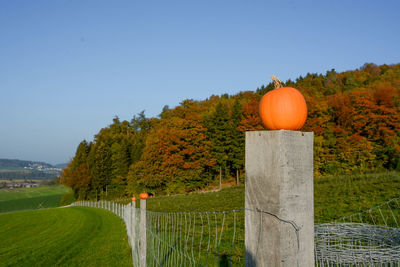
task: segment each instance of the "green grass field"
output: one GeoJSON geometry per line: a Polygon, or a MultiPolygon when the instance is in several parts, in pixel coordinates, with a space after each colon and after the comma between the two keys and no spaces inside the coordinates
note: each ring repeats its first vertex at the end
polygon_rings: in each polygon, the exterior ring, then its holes
{"type": "Polygon", "coordinates": [[[105,210],[79,207],[71,207],[69,208],[62,208],[20,212],[4,214],[0,214],[0,266],[132,266],[131,254],[123,222],[115,215],[105,210]]]}
{"type": "Polygon", "coordinates": [[[33,188],[19,188],[10,190],[8,189],[0,189],[0,213],[5,212],[43,208],[56,207],[60,205],[60,202],[63,196],[71,192],[71,189],[61,185],[57,185],[53,186],[45,186],[33,188]]]}
{"type": "MultiPolygon", "coordinates": [[[[367,210],[389,200],[400,196],[400,172],[386,172],[386,173],[359,175],[353,175],[330,177],[316,179],[314,183],[314,191],[315,221],[319,223],[326,222],[331,222],[340,218],[351,215],[358,212],[367,210]]],[[[400,211],[398,207],[396,211],[400,211]]]]}

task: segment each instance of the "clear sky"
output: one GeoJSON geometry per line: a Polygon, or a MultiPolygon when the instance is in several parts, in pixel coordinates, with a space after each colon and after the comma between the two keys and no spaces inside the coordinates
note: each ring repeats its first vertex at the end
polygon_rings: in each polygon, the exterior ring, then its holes
{"type": "Polygon", "coordinates": [[[165,104],[174,107],[185,99],[203,100],[209,96],[255,89],[269,82],[271,73],[284,80],[296,78],[307,73],[324,73],[332,68],[342,71],[358,68],[367,62],[382,64],[400,63],[400,1],[353,0],[333,1],[233,1],[196,1],[68,0],[1,0],[0,5],[0,158],[13,158],[48,162],[52,164],[67,162],[73,157],[77,146],[83,139],[90,141],[101,128],[108,126],[116,114],[122,120],[128,120],[144,109],[147,116],[157,116],[165,104]]]}

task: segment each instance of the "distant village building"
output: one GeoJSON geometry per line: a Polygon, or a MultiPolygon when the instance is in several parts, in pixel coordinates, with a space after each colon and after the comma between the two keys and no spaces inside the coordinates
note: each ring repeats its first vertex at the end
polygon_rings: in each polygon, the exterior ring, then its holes
{"type": "Polygon", "coordinates": [[[0,184],[0,188],[12,189],[17,188],[28,188],[39,187],[40,185],[36,183],[32,182],[33,183],[13,183],[7,182],[9,183],[2,183],[0,184]]]}

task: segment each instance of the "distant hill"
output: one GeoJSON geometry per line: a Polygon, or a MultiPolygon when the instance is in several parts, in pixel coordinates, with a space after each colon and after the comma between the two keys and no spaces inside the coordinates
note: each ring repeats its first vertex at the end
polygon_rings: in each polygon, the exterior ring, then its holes
{"type": "Polygon", "coordinates": [[[27,161],[15,159],[0,159],[0,168],[8,168],[6,167],[15,168],[19,168],[30,167],[34,165],[40,165],[47,168],[51,168],[54,167],[50,164],[43,162],[27,161]]]}
{"type": "Polygon", "coordinates": [[[61,174],[62,167],[54,166],[48,163],[42,162],[33,161],[29,161],[14,159],[0,159],[0,179],[4,179],[8,180],[15,179],[45,179],[50,180],[55,178],[61,174]]]}
{"type": "Polygon", "coordinates": [[[56,168],[58,168],[63,169],[67,167],[67,163],[59,163],[61,164],[52,165],[56,168]]]}

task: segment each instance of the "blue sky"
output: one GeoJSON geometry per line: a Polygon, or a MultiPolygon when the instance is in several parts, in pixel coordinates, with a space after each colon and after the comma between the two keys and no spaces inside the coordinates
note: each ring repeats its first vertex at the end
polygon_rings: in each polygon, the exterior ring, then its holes
{"type": "Polygon", "coordinates": [[[382,64],[400,63],[400,1],[351,0],[339,1],[121,1],[82,0],[59,1],[2,0],[0,4],[0,158],[14,158],[48,162],[54,164],[70,161],[80,141],[86,139],[90,141],[97,132],[111,123],[114,116],[127,121],[144,109],[147,116],[157,116],[165,105],[172,107],[189,98],[201,100],[213,95],[251,90],[269,82],[271,73],[284,80],[296,78],[307,73],[324,73],[332,68],[342,71],[358,68],[367,62],[382,64]]]}

